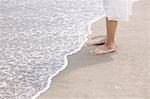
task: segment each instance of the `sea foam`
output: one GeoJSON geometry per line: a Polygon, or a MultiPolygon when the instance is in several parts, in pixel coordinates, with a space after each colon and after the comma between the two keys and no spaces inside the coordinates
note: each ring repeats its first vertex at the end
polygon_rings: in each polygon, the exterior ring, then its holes
{"type": "Polygon", "coordinates": [[[103,14],[102,0],[0,0],[0,99],[34,99],[49,88],[51,83],[51,79],[66,67],[68,63],[67,56],[75,53],[80,50],[83,45],[87,40],[87,36],[90,34],[89,27],[90,23],[95,19],[100,18],[103,14]]]}

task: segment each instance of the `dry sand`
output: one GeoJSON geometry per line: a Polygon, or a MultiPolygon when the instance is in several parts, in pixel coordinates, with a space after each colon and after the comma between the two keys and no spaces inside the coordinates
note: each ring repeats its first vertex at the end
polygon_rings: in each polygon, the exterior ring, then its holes
{"type": "MultiPolygon", "coordinates": [[[[98,55],[96,56],[91,54],[88,52],[94,48],[94,46],[90,46],[85,45],[82,50],[75,54],[68,56],[69,64],[63,71],[53,78],[51,86],[47,91],[39,96],[38,99],[150,99],[150,31],[150,12],[149,14],[150,8],[150,0],[142,0],[134,4],[133,13],[131,17],[129,22],[121,22],[119,28],[117,35],[118,52],[105,55],[98,55]]],[[[95,32],[99,32],[99,35],[104,35],[105,29],[105,22],[103,18],[92,25],[92,30],[95,32]]],[[[92,35],[98,35],[94,34],[92,35]]]]}

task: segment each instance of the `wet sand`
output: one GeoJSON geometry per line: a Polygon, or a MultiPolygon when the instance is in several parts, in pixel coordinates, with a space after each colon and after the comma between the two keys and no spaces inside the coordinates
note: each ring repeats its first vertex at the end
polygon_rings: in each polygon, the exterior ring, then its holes
{"type": "MultiPolygon", "coordinates": [[[[114,53],[102,55],[93,55],[88,52],[97,46],[89,46],[88,47],[86,43],[81,50],[75,54],[68,56],[69,63],[65,70],[64,70],[54,77],[52,81],[51,86],[48,90],[40,95],[37,99],[150,99],[150,60],[150,32],[149,34],[150,28],[150,14],[149,12],[150,8],[150,4],[149,0],[143,0],[134,4],[133,13],[131,17],[129,22],[120,22],[119,28],[117,35],[117,41],[118,51],[114,53]]],[[[105,22],[103,18],[92,25],[92,29],[94,34],[88,37],[99,35],[104,36],[105,32],[105,22]]]]}

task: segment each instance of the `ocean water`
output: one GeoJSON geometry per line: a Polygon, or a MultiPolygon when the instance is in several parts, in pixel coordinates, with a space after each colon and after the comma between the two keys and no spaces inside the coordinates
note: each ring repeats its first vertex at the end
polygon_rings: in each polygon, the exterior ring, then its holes
{"type": "Polygon", "coordinates": [[[102,0],[0,0],[0,99],[34,99],[49,88],[52,78],[56,75],[66,67],[68,63],[67,59],[67,55],[70,55],[80,50],[83,44],[87,41],[87,37],[90,33],[89,29],[90,23],[93,20],[101,17],[104,13],[103,14],[102,0]]]}

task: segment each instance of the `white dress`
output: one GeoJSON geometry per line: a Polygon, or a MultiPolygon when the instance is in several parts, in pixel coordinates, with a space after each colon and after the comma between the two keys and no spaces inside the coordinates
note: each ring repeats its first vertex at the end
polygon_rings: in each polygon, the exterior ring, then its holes
{"type": "Polygon", "coordinates": [[[105,16],[108,17],[109,20],[117,20],[128,21],[129,19],[129,17],[132,13],[132,5],[133,1],[136,1],[134,0],[103,0],[104,9],[105,13],[105,16]]]}

